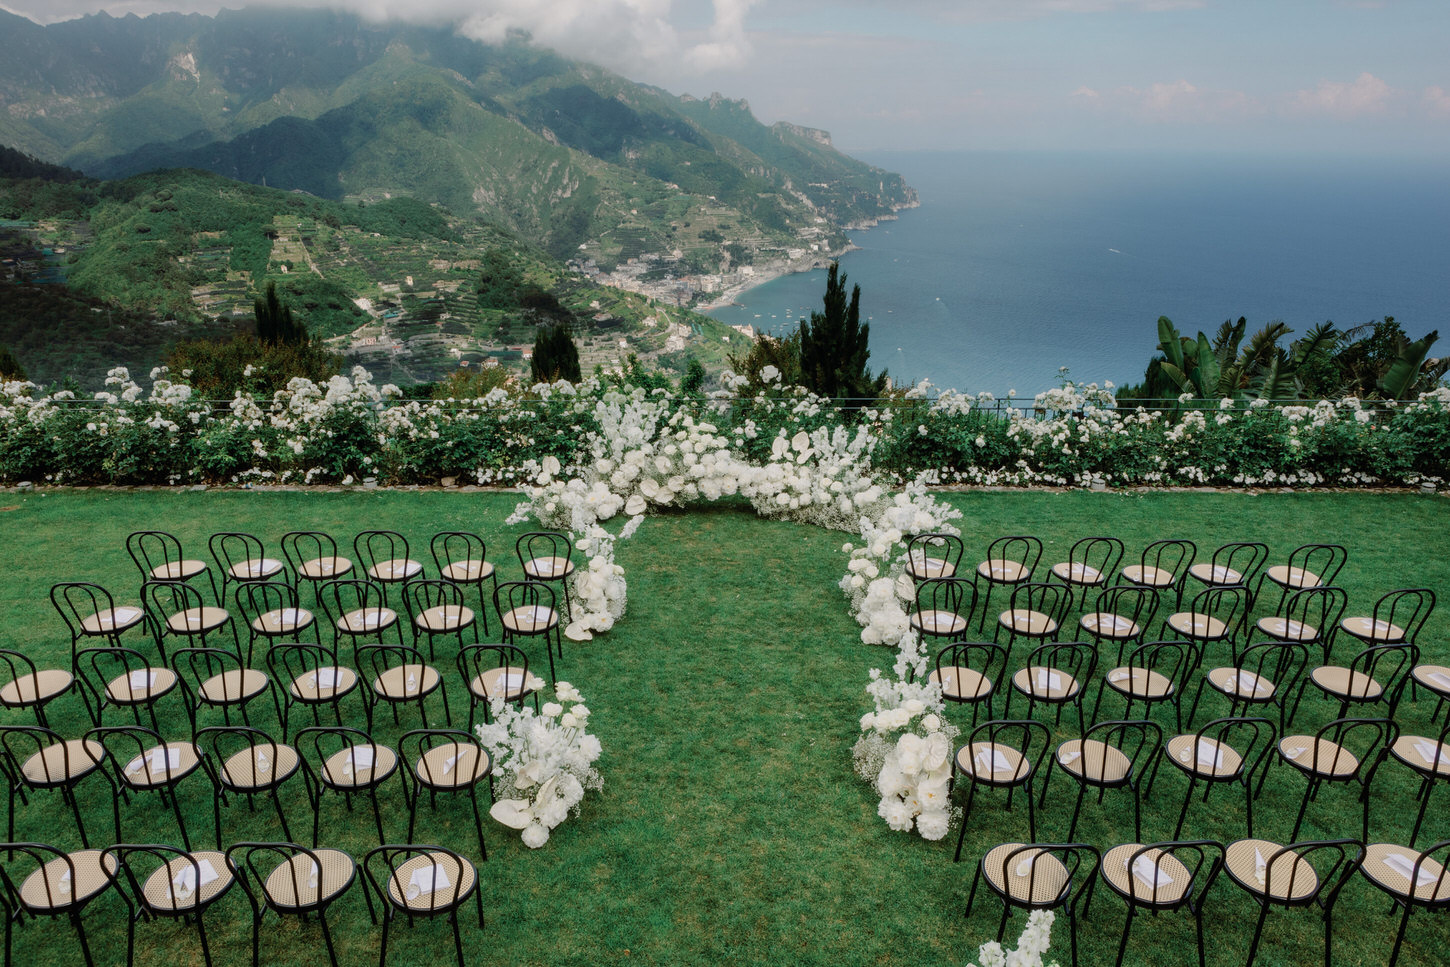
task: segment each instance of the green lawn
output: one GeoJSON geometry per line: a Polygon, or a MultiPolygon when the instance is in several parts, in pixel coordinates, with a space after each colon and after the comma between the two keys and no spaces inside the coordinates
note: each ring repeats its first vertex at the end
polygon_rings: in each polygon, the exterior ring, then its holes
{"type": "MultiPolygon", "coordinates": [[[[961,864],[950,862],[957,832],[937,844],[890,831],[876,815],[877,797],[850,769],[869,667],[890,667],[891,652],[862,644],[838,587],[848,535],[757,519],[746,509],[717,508],[651,518],[617,553],[629,579],[629,612],[610,634],[566,647],[559,674],[582,689],[603,747],[605,786],[538,851],[486,818],[489,860],[480,866],[488,926],[464,916],[464,941],[472,963],[641,964],[962,964],[994,935],[1001,906],[981,890],[971,919],[962,917],[976,859],[995,843],[1026,839],[1025,803],[1007,812],[998,794],[978,795],[961,864]]],[[[439,529],[467,529],[482,533],[504,578],[519,574],[512,541],[528,527],[503,524],[517,495],[422,492],[94,492],[0,494],[0,518],[13,564],[0,586],[1,643],[54,666],[68,662],[68,638],[46,595],[57,580],[93,580],[134,601],[139,577],[123,546],[132,529],[165,528],[201,557],[210,532],[235,529],[260,535],[274,555],[282,532],[316,527],[346,541],[365,527],[400,530],[432,573],[426,540],[439,529]]],[[[1450,590],[1450,565],[1441,546],[1447,504],[1415,495],[974,493],[945,495],[961,510],[969,557],[1002,533],[1036,533],[1048,544],[1043,565],[1063,558],[1073,539],[1093,533],[1115,534],[1136,554],[1157,536],[1191,536],[1204,552],[1227,540],[1261,539],[1278,562],[1301,542],[1332,539],[1350,547],[1343,583],[1357,612],[1390,588],[1414,585],[1450,590]]],[[[1336,911],[1336,964],[1384,964],[1396,925],[1382,896],[1356,874],[1336,911]]],[[[1208,898],[1209,964],[1242,964],[1257,909],[1222,876],[1208,898]]],[[[1257,962],[1268,965],[1318,962],[1323,928],[1311,912],[1274,910],[1257,962]]],[[[1192,921],[1173,914],[1136,922],[1126,961],[1145,965],[1192,962],[1192,921]]],[[[1379,771],[1372,796],[1371,837],[1403,842],[1415,815],[1408,770],[1391,761],[1379,771]]],[[[1294,770],[1275,764],[1255,809],[1256,836],[1286,840],[1304,787],[1294,770]]],[[[359,882],[329,915],[343,964],[371,964],[381,933],[368,923],[359,882]]],[[[249,907],[235,889],[208,913],[207,928],[218,965],[249,962],[249,907]]],[[[326,963],[317,926],[267,917],[262,957],[275,964],[326,963]]],[[[165,920],[136,927],[139,963],[202,963],[194,928],[165,920]]],[[[1123,903],[1099,888],[1080,932],[1084,964],[1112,963],[1123,922],[1123,903]]],[[[17,811],[17,836],[79,849],[79,838],[57,794],[41,793],[17,811]]],[[[478,860],[467,803],[442,798],[420,814],[417,839],[445,843],[478,860]]],[[[1230,840],[1244,836],[1241,794],[1222,788],[1191,810],[1184,836],[1230,840]]],[[[390,963],[451,964],[452,940],[446,924],[421,922],[390,937],[390,963]]],[[[16,964],[81,963],[65,922],[41,922],[16,933],[16,964]]],[[[1104,848],[1133,838],[1127,794],[1111,792],[1101,806],[1089,797],[1077,837],[1104,848]]],[[[1328,788],[1311,807],[1300,839],[1358,835],[1358,804],[1345,789],[1328,788]]],[[[375,844],[371,815],[361,804],[349,815],[334,798],[324,805],[323,842],[360,856],[375,844]]],[[[85,921],[100,963],[123,961],[123,904],[107,895],[87,909],[85,921]]],[[[1145,839],[1167,838],[1187,782],[1166,768],[1144,810],[1145,839]]],[[[131,841],[177,841],[173,818],[152,799],[123,804],[124,835],[131,841]]],[[[282,837],[271,809],[234,802],[223,814],[223,842],[282,837]]],[[[1400,964],[1442,963],[1450,921],[1415,915],[1400,964]]],[[[212,837],[210,790],[200,773],[181,785],[181,798],[196,839],[212,837]]],[[[1038,813],[1040,839],[1066,836],[1071,787],[1057,774],[1049,806],[1038,813]]],[[[109,842],[110,809],[100,782],[91,779],[79,794],[89,828],[109,842]]],[[[1419,638],[1430,658],[1450,660],[1450,604],[1443,604],[1419,638]]],[[[1450,836],[1450,790],[1436,789],[1419,845],[1450,836]]],[[[69,737],[90,726],[78,698],[68,695],[51,707],[52,725],[69,737]]],[[[311,826],[300,776],[283,791],[294,833],[311,826]]],[[[389,838],[401,839],[407,823],[397,780],[384,793],[389,838]]],[[[1331,717],[1330,705],[1307,697],[1296,730],[1311,730],[1331,717]]],[[[384,712],[374,738],[390,744],[419,721],[409,710],[398,727],[384,712]]],[[[1423,735],[1434,704],[1402,705],[1401,725],[1423,735]]],[[[464,693],[442,641],[439,655],[458,722],[464,693]]],[[[176,698],[162,704],[163,732],[181,736],[188,726],[176,698]]],[[[1055,931],[1054,955],[1068,961],[1066,928],[1055,931]]],[[[254,724],[276,731],[274,713],[259,705],[254,724]]],[[[30,722],[29,713],[3,712],[3,722],[30,722]]],[[[350,718],[361,728],[362,708],[353,697],[350,718]]],[[[1011,941],[1025,920],[1019,912],[1008,929],[1011,941]]],[[[1076,733],[1065,717],[1056,741],[1076,733]]],[[[964,728],[971,713],[948,712],[964,728]]]]}

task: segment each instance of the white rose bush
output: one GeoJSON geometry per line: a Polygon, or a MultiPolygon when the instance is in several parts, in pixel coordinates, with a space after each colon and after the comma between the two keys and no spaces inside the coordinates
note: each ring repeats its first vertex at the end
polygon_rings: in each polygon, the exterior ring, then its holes
{"type": "MultiPolygon", "coordinates": [[[[1043,958],[1049,949],[1051,940],[1051,928],[1055,920],[1055,913],[1050,910],[1034,910],[1029,915],[1027,924],[1020,936],[1016,950],[1005,950],[996,940],[980,944],[978,955],[981,967],[1044,967],[1043,958]]],[[[1055,961],[1049,967],[1059,967],[1055,961]]],[[[979,967],[974,963],[968,967],[979,967]]]]}

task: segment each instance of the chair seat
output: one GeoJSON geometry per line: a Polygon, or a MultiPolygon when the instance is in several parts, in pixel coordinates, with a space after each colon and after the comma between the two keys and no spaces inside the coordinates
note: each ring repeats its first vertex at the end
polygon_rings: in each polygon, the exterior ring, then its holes
{"type": "Polygon", "coordinates": [[[501,615],[501,621],[505,629],[511,632],[525,634],[538,634],[548,631],[557,625],[558,619],[554,609],[540,605],[538,606],[526,606],[515,608],[501,615]]]}
{"type": "Polygon", "coordinates": [[[374,580],[386,583],[405,581],[421,573],[423,569],[421,562],[405,558],[397,558],[378,562],[367,569],[368,575],[374,580]]]}
{"type": "Polygon", "coordinates": [[[994,583],[1013,584],[1025,582],[1029,579],[1031,573],[1030,569],[1020,562],[1002,559],[989,560],[980,563],[977,568],[978,573],[984,578],[994,583]]]}
{"type": "Polygon", "coordinates": [[[52,786],[66,783],[87,774],[96,768],[106,756],[105,747],[93,740],[73,739],[50,745],[30,756],[21,767],[22,774],[27,783],[34,786],[52,786]]]}
{"type": "Polygon", "coordinates": [[[998,620],[1000,626],[1016,634],[1032,637],[1046,637],[1055,633],[1058,626],[1056,620],[1044,613],[1020,608],[1006,610],[1000,613],[998,620]]]}
{"type": "Polygon", "coordinates": [[[1258,620],[1256,626],[1264,635],[1279,641],[1307,643],[1317,641],[1319,636],[1317,628],[1297,621],[1278,616],[1270,616],[1258,620]]]}
{"type": "Polygon", "coordinates": [[[231,578],[242,581],[261,581],[266,580],[280,573],[285,565],[277,559],[265,558],[250,558],[233,565],[227,570],[231,578]]]}
{"type": "Polygon", "coordinates": [[[206,571],[208,566],[204,561],[193,559],[166,562],[151,569],[149,573],[151,579],[158,581],[186,581],[206,571]]]}
{"type": "Polygon", "coordinates": [[[1450,777],[1450,745],[1440,743],[1438,739],[1415,735],[1401,735],[1391,747],[1390,752],[1400,761],[1422,775],[1434,775],[1450,777]]]}
{"type": "Polygon", "coordinates": [[[355,876],[355,864],[351,856],[342,850],[327,848],[320,848],[312,851],[316,858],[315,863],[306,853],[300,853],[281,863],[268,875],[263,885],[263,891],[268,903],[275,908],[290,910],[315,908],[336,896],[349,886],[355,876]]]}
{"type": "Polygon", "coordinates": [[[1070,878],[1066,865],[1055,855],[1041,851],[1025,850],[1012,858],[1013,869],[1003,868],[1008,856],[1025,844],[1007,843],[994,848],[982,859],[982,870],[991,885],[1000,893],[1019,903],[1037,906],[1048,906],[1065,898],[1070,886],[1070,878]]]}
{"type": "Polygon", "coordinates": [[[1015,785],[1027,779],[1031,771],[1031,763],[1017,750],[1001,743],[979,742],[965,745],[957,751],[956,762],[958,770],[978,781],[993,785],[1015,785]]]}
{"type": "Polygon", "coordinates": [[[1133,621],[1114,614],[1102,612],[1084,614],[1079,620],[1080,626],[1092,637],[1114,640],[1130,640],[1138,637],[1140,633],[1139,625],[1133,621]]]}
{"type": "Polygon", "coordinates": [[[397,764],[397,753],[389,747],[377,745],[358,745],[342,749],[330,756],[322,765],[321,776],[323,781],[336,788],[363,788],[380,783],[393,773],[397,764]]]}
{"type": "Polygon", "coordinates": [[[103,635],[107,636],[120,633],[130,629],[141,623],[145,613],[142,608],[133,606],[124,606],[104,609],[82,620],[81,625],[82,633],[90,635],[103,635]]]}
{"type": "Polygon", "coordinates": [[[342,666],[323,666],[313,671],[306,672],[294,679],[289,687],[292,695],[300,701],[315,703],[328,702],[348,693],[356,686],[358,680],[357,675],[352,669],[342,666]]]}
{"type": "Polygon", "coordinates": [[[1170,697],[1174,691],[1174,684],[1171,679],[1152,669],[1124,666],[1110,670],[1106,677],[1107,684],[1120,693],[1136,699],[1158,699],[1170,697]]]}
{"type": "Polygon", "coordinates": [[[259,670],[247,668],[240,668],[220,673],[209,678],[201,684],[198,693],[201,699],[210,704],[224,704],[240,702],[250,699],[264,691],[268,684],[267,674],[259,670]]]}
{"type": "Polygon", "coordinates": [[[964,632],[968,622],[960,615],[952,611],[936,610],[925,610],[913,614],[910,619],[911,627],[924,634],[941,637],[955,636],[964,632]]]}
{"type": "Polygon", "coordinates": [[[1167,624],[1181,637],[1197,640],[1217,640],[1227,636],[1227,625],[1222,621],[1212,616],[1190,612],[1178,612],[1168,617],[1167,624]]]}
{"type": "Polygon", "coordinates": [[[1276,685],[1266,677],[1244,670],[1233,667],[1221,667],[1210,670],[1207,674],[1208,681],[1213,687],[1227,696],[1253,702],[1265,702],[1272,699],[1276,691],[1276,685]]]}
{"type": "Polygon", "coordinates": [[[1013,677],[1013,685],[1021,693],[1043,701],[1065,701],[1076,696],[1080,690],[1080,683],[1071,675],[1063,671],[1045,666],[1028,666],[1017,671],[1013,677]]]}
{"type": "Polygon", "coordinates": [[[390,627],[397,621],[397,614],[392,609],[381,607],[356,609],[343,615],[337,622],[338,627],[342,632],[353,635],[362,635],[371,632],[377,632],[390,627]]]}
{"type": "Polygon", "coordinates": [[[424,610],[413,619],[418,628],[424,631],[437,632],[456,631],[470,626],[475,620],[475,613],[470,608],[454,605],[442,605],[424,610]]]}
{"type": "Polygon", "coordinates": [[[495,573],[495,566],[490,562],[472,559],[449,563],[441,572],[443,579],[457,583],[477,583],[486,579],[495,573]]]}
{"type": "Polygon", "coordinates": [[[166,618],[166,626],[172,633],[186,635],[207,632],[223,626],[230,618],[229,614],[222,608],[211,606],[202,606],[184,610],[166,618]]]}
{"type": "Polygon", "coordinates": [[[27,909],[34,911],[63,910],[83,903],[106,889],[118,867],[114,856],[104,856],[101,850],[88,849],[67,854],[71,863],[67,865],[66,858],[57,857],[32,872],[21,884],[19,891],[20,900],[27,909]],[[71,873],[72,865],[74,869],[73,883],[71,873]]]}
{"type": "Polygon", "coordinates": [[[524,562],[522,568],[527,578],[535,580],[560,580],[572,574],[575,569],[572,561],[566,558],[554,556],[534,558],[524,562]]]}
{"type": "Polygon", "coordinates": [[[1099,570],[1081,562],[1060,562],[1051,568],[1052,574],[1066,583],[1081,586],[1095,586],[1104,583],[1106,576],[1099,570]]]}
{"type": "Polygon", "coordinates": [[[923,581],[932,579],[954,577],[956,570],[955,564],[944,559],[917,555],[908,557],[906,564],[906,575],[914,581],[923,581]]]}
{"type": "Polygon", "coordinates": [[[1414,681],[1420,686],[1425,688],[1442,697],[1450,697],[1450,667],[1440,665],[1422,664],[1414,667],[1411,671],[1414,681]]]}
{"type": "Polygon", "coordinates": [[[1190,575],[1202,582],[1211,585],[1236,585],[1242,583],[1242,574],[1238,571],[1223,565],[1215,565],[1209,562],[1198,562],[1189,567],[1190,575]]]}
{"type": "MultiPolygon", "coordinates": [[[[1395,896],[1407,897],[1411,895],[1410,874],[1415,872],[1414,865],[1422,854],[1410,847],[1386,843],[1367,844],[1361,871],[1383,889],[1395,896]]],[[[1417,901],[1439,904],[1450,902],[1450,876],[1441,877],[1443,865],[1433,859],[1426,859],[1418,871],[1418,883],[1412,894],[1417,901]]]]}
{"type": "Polygon", "coordinates": [[[324,556],[300,564],[297,572],[305,579],[316,581],[333,579],[338,578],[351,572],[353,567],[352,560],[338,556],[324,556]]]}
{"type": "Polygon", "coordinates": [[[125,784],[136,789],[150,789],[175,783],[193,772],[200,764],[200,756],[194,744],[183,740],[152,747],[129,761],[122,771],[122,778],[125,784]]]}
{"type": "Polygon", "coordinates": [[[399,865],[388,881],[388,894],[391,904],[410,913],[425,914],[436,911],[445,912],[453,908],[472,891],[476,878],[476,872],[470,863],[462,863],[445,853],[429,853],[414,857],[399,865]],[[426,892],[419,886],[420,882],[433,888],[426,892]]]}
{"type": "Polygon", "coordinates": [[[220,777],[223,783],[231,789],[243,792],[269,789],[283,782],[296,772],[300,765],[300,756],[293,747],[279,743],[274,747],[267,742],[237,751],[221,764],[220,777]]]}
{"type": "Polygon", "coordinates": [[[1243,763],[1241,755],[1228,744],[1209,737],[1202,737],[1192,734],[1173,736],[1165,745],[1169,759],[1184,770],[1200,777],[1212,779],[1223,779],[1235,777],[1240,773],[1243,763]]]}
{"type": "Polygon", "coordinates": [[[1131,761],[1121,750],[1116,747],[1098,740],[1071,739],[1061,744],[1056,753],[1059,766],[1078,779],[1092,782],[1121,783],[1127,779],[1131,770],[1131,761]]]}
{"type": "Polygon", "coordinates": [[[205,906],[231,886],[235,879],[224,853],[213,851],[197,851],[190,854],[196,865],[184,857],[176,857],[154,871],[146,880],[142,889],[142,897],[146,905],[153,910],[169,913],[179,913],[205,906]]]}
{"type": "Polygon", "coordinates": [[[1156,849],[1145,850],[1139,857],[1136,866],[1132,865],[1133,855],[1143,848],[1143,844],[1130,843],[1114,847],[1103,854],[1100,869],[1105,880],[1114,891],[1140,905],[1151,906],[1171,906],[1183,900],[1192,886],[1191,873],[1183,863],[1172,853],[1156,849]]]}
{"type": "Polygon", "coordinates": [[[0,687],[0,705],[12,708],[43,704],[68,690],[74,680],[73,674],[59,669],[41,669],[32,674],[26,674],[0,687]]]}
{"type": "Polygon", "coordinates": [[[1334,742],[1309,735],[1290,735],[1282,738],[1279,743],[1279,752],[1286,761],[1303,771],[1328,778],[1346,778],[1355,774],[1359,766],[1359,761],[1353,753],[1334,742]]]}
{"type": "Polygon", "coordinates": [[[290,635],[312,625],[315,619],[313,614],[308,610],[299,608],[285,608],[266,612],[251,621],[251,627],[259,634],[270,636],[290,635]]]}
{"type": "Polygon", "coordinates": [[[108,700],[119,705],[144,704],[155,700],[168,693],[177,684],[177,676],[172,670],[164,667],[149,667],[141,669],[136,669],[112,679],[107,685],[106,692],[108,700]]]}
{"type": "Polygon", "coordinates": [[[1310,571],[1300,568],[1291,568],[1286,565],[1277,565],[1268,568],[1265,572],[1267,579],[1279,586],[1291,589],[1301,589],[1317,587],[1322,583],[1320,576],[1310,571]]]}
{"type": "Polygon", "coordinates": [[[1161,589],[1172,586],[1176,581],[1176,575],[1168,570],[1139,564],[1126,566],[1121,571],[1123,578],[1131,584],[1161,589]]]}
{"type": "Polygon", "coordinates": [[[1383,688],[1376,680],[1362,672],[1339,666],[1322,666],[1311,670],[1311,678],[1320,688],[1337,697],[1369,701],[1377,700],[1383,694],[1383,688]]]}
{"type": "Polygon", "coordinates": [[[512,701],[529,694],[544,686],[542,680],[532,675],[526,677],[523,668],[507,666],[487,670],[474,677],[468,685],[472,694],[486,701],[501,698],[506,701],[512,701]]]}
{"type": "Polygon", "coordinates": [[[372,687],[378,696],[388,701],[403,701],[417,699],[429,693],[437,687],[441,679],[438,671],[429,665],[406,663],[386,669],[372,682],[372,687]]]}
{"type": "Polygon", "coordinates": [[[487,776],[493,766],[488,752],[475,743],[455,743],[441,744],[428,750],[414,766],[415,775],[423,785],[436,789],[454,789],[472,785],[487,776]]]}
{"type": "Polygon", "coordinates": [[[1405,633],[1401,627],[1390,622],[1361,616],[1342,619],[1341,625],[1342,630],[1364,641],[1373,641],[1377,643],[1398,643],[1404,641],[1405,633]]]}
{"type": "Polygon", "coordinates": [[[974,702],[986,698],[991,694],[994,685],[991,679],[970,667],[948,666],[930,671],[929,681],[937,683],[941,686],[943,698],[950,701],[965,702],[974,702]]]}
{"type": "Polygon", "coordinates": [[[1311,864],[1295,853],[1287,852],[1270,861],[1282,845],[1267,841],[1247,838],[1233,843],[1226,848],[1224,868],[1239,885],[1253,893],[1283,902],[1301,902],[1315,895],[1318,889],[1318,876],[1311,864]]]}

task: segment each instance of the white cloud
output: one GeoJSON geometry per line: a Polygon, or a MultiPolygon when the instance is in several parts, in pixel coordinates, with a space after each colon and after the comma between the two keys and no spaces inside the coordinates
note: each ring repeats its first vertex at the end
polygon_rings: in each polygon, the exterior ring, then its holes
{"type": "Polygon", "coordinates": [[[1427,113],[1435,117],[1450,118],[1450,92],[1439,86],[1432,86],[1425,89],[1422,96],[1422,102],[1427,113]]]}
{"type": "Polygon", "coordinates": [[[1195,123],[1218,124],[1261,115],[1264,107],[1254,98],[1241,90],[1205,89],[1182,78],[1172,81],[1156,82],[1144,87],[1122,86],[1105,93],[1086,85],[1080,86],[1069,95],[1069,102],[1091,111],[1115,113],[1148,123],[1195,123]]]}
{"type": "Polygon", "coordinates": [[[1390,107],[1397,94],[1386,82],[1368,72],[1363,72],[1352,82],[1321,80],[1313,90],[1297,90],[1292,99],[1292,106],[1302,113],[1323,114],[1341,117],[1356,117],[1385,113],[1390,107]]]}

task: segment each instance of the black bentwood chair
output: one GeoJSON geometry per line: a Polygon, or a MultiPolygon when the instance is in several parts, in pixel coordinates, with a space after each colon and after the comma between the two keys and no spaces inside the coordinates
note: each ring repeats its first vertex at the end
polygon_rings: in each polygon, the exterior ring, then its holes
{"type": "Polygon", "coordinates": [[[1411,913],[1415,907],[1422,907],[1428,911],[1444,911],[1450,908],[1450,877],[1446,873],[1450,866],[1450,840],[1437,843],[1423,852],[1393,844],[1380,843],[1367,846],[1360,870],[1372,884],[1390,896],[1395,905],[1404,908],[1389,961],[1389,967],[1396,965],[1411,913]]]}
{"type": "Polygon", "coordinates": [[[1076,922],[1076,901],[1086,892],[1084,916],[1091,901],[1091,888],[1100,853],[1093,846],[1079,843],[1049,844],[1006,843],[996,847],[983,856],[975,873],[966,912],[970,915],[979,878],[985,880],[989,888],[1003,901],[1003,912],[997,937],[1001,941],[1011,909],[1015,907],[1028,910],[1065,909],[1069,925],[1073,966],[1077,965],[1076,922]]]}
{"type": "MultiPolygon", "coordinates": [[[[5,919],[4,964],[12,965],[12,937],[14,924],[21,921],[22,915],[68,918],[76,932],[86,967],[95,967],[81,917],[84,908],[114,884],[116,873],[116,859],[96,848],[67,853],[47,844],[9,842],[0,846],[0,907],[5,919]]],[[[47,939],[41,946],[53,950],[57,945],[55,936],[47,931],[47,939]]]]}
{"type": "Polygon", "coordinates": [[[385,967],[387,943],[390,925],[398,916],[405,916],[410,920],[421,917],[446,916],[452,925],[459,966],[465,965],[457,913],[472,895],[475,900],[480,931],[485,925],[476,867],[467,859],[446,847],[430,845],[389,845],[378,846],[368,853],[363,862],[367,885],[377,894],[382,911],[383,926],[379,967],[385,967]]]}
{"type": "Polygon", "coordinates": [[[104,856],[119,867],[118,888],[129,909],[127,936],[127,965],[134,963],[135,927],[140,920],[153,921],[159,918],[190,919],[196,926],[205,962],[210,967],[212,962],[204,922],[205,911],[224,896],[236,880],[235,872],[226,855],[218,851],[193,851],[160,844],[119,844],[105,849],[104,856]]]}
{"type": "Polygon", "coordinates": [[[1117,846],[1103,854],[1099,872],[1104,883],[1127,904],[1127,913],[1115,963],[1121,966],[1136,913],[1141,910],[1154,914],[1186,908],[1194,920],[1200,967],[1205,965],[1202,907],[1205,898],[1223,865],[1224,846],[1214,840],[1181,842],[1165,842],[1145,845],[1134,843],[1117,846]]]}
{"type": "MultiPolygon", "coordinates": [[[[328,907],[343,896],[356,879],[357,867],[351,856],[342,850],[327,848],[309,848],[289,842],[238,842],[227,850],[227,859],[237,872],[239,882],[252,908],[253,967],[258,966],[261,925],[268,909],[282,916],[297,916],[305,920],[309,914],[316,914],[332,967],[337,967],[337,959],[326,917],[328,907]]],[[[369,897],[368,904],[370,919],[376,922],[369,897]]]]}
{"type": "Polygon", "coordinates": [[[1261,907],[1245,967],[1253,966],[1268,911],[1273,905],[1287,908],[1317,906],[1321,907],[1325,933],[1325,967],[1331,967],[1332,916],[1335,903],[1342,888],[1362,861],[1364,849],[1361,843],[1352,839],[1295,843],[1284,846],[1266,840],[1246,839],[1229,844],[1226,849],[1224,868],[1231,882],[1245,891],[1261,907]]]}

